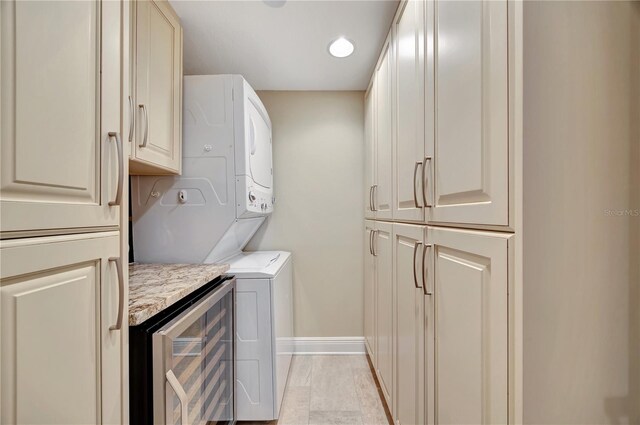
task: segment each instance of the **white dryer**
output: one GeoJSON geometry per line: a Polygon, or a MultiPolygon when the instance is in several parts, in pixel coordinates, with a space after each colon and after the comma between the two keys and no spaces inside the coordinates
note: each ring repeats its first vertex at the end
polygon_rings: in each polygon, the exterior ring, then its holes
{"type": "Polygon", "coordinates": [[[245,252],[229,260],[230,266],[228,273],[236,276],[237,282],[237,346],[236,350],[237,366],[237,415],[239,421],[270,421],[278,418],[284,394],[293,352],[292,263],[290,253],[281,251],[245,252]]]}
{"type": "Polygon", "coordinates": [[[181,176],[152,176],[132,177],[131,186],[135,261],[169,263],[210,263],[219,262],[240,252],[273,209],[272,143],[271,122],[264,106],[255,92],[242,76],[238,75],[184,76],[183,123],[183,159],[181,176]]]}

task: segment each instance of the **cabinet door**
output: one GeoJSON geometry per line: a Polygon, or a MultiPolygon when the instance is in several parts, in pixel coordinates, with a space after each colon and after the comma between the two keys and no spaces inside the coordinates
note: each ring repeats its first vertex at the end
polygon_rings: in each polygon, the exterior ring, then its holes
{"type": "Polygon", "coordinates": [[[375,218],[373,199],[373,192],[376,179],[376,161],[375,138],[375,96],[376,80],[374,75],[373,80],[371,85],[365,96],[365,141],[364,164],[364,170],[365,218],[375,218]]]}
{"type": "Polygon", "coordinates": [[[377,286],[376,301],[376,313],[377,369],[382,391],[389,407],[393,411],[392,389],[393,385],[393,375],[394,322],[393,318],[394,310],[394,299],[392,265],[392,223],[377,222],[375,231],[373,248],[376,264],[376,282],[377,286]]]}
{"type": "Polygon", "coordinates": [[[424,104],[425,100],[424,37],[424,1],[411,0],[402,4],[393,26],[395,50],[395,96],[396,134],[393,152],[393,200],[393,218],[397,220],[424,221],[424,208],[426,195],[423,191],[422,177],[425,160],[425,146],[424,133],[425,125],[424,104]]]}
{"type": "Polygon", "coordinates": [[[373,248],[373,236],[375,233],[375,222],[369,220],[365,220],[364,245],[365,247],[364,256],[364,331],[365,341],[368,353],[375,368],[377,363],[376,358],[375,319],[376,317],[376,291],[375,260],[373,248]]]}
{"type": "Polygon", "coordinates": [[[2,90],[0,119],[1,157],[0,186],[1,232],[57,232],[82,227],[117,226],[119,221],[119,205],[109,205],[116,197],[119,167],[115,132],[120,132],[120,16],[121,2],[45,2],[2,1],[0,5],[2,24],[0,31],[1,46],[0,57],[2,71],[0,78],[2,90]]]}
{"type": "Polygon", "coordinates": [[[22,423],[75,424],[104,423],[113,424],[125,422],[121,389],[123,384],[122,365],[122,330],[109,330],[117,323],[118,314],[119,288],[118,271],[115,263],[108,258],[119,256],[119,236],[117,232],[107,232],[100,234],[93,234],[3,241],[0,247],[0,291],[1,403],[1,424],[22,423]]]}
{"type": "Polygon", "coordinates": [[[434,368],[435,424],[507,424],[508,404],[508,322],[507,299],[508,277],[508,235],[479,232],[429,228],[427,240],[433,245],[433,290],[435,301],[434,333],[435,339],[435,359],[434,368]]]}
{"type": "Polygon", "coordinates": [[[376,162],[376,182],[373,195],[377,219],[392,219],[392,188],[393,184],[392,171],[393,110],[393,89],[392,85],[393,57],[392,45],[389,38],[384,45],[381,57],[377,67],[375,81],[376,85],[375,108],[375,124],[376,162]]]}
{"type": "Polygon", "coordinates": [[[181,173],[182,57],[182,29],[175,13],[167,1],[161,0],[137,1],[136,4],[136,114],[135,159],[139,161],[132,164],[131,168],[134,173],[149,174],[158,174],[158,170],[163,170],[168,173],[181,173]],[[155,167],[155,171],[150,171],[148,167],[155,167]]]}
{"type": "Polygon", "coordinates": [[[426,252],[424,242],[425,226],[394,224],[393,241],[393,264],[396,293],[396,345],[395,349],[396,361],[396,382],[394,394],[396,424],[424,424],[424,353],[423,349],[424,327],[423,315],[424,293],[424,261],[426,252]]]}
{"type": "Polygon", "coordinates": [[[435,3],[435,19],[428,21],[428,40],[434,38],[434,57],[429,57],[427,67],[435,66],[435,89],[433,93],[435,105],[435,152],[433,174],[435,186],[431,222],[508,226],[509,157],[508,136],[508,87],[507,0],[492,1],[440,1],[435,3]]]}

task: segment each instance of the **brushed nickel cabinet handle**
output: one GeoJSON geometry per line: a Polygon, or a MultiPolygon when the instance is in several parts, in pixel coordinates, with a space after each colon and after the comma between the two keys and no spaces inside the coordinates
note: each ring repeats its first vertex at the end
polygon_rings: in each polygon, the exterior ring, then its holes
{"type": "Polygon", "coordinates": [[[145,129],[142,142],[139,146],[140,147],[146,147],[147,145],[149,129],[149,124],[148,111],[146,105],[140,103],[139,107],[143,110],[145,121],[145,129]]]}
{"type": "Polygon", "coordinates": [[[428,184],[426,172],[427,166],[427,161],[431,162],[432,158],[433,157],[427,156],[424,160],[422,172],[422,183],[423,185],[422,190],[424,205],[424,207],[430,208],[432,205],[428,203],[426,191],[428,184]]]}
{"type": "Polygon", "coordinates": [[[133,137],[135,125],[135,117],[134,104],[133,100],[131,96],[128,97],[129,103],[130,121],[129,130],[128,141],[131,142],[133,141],[133,137]]]}
{"type": "Polygon", "coordinates": [[[374,230],[373,233],[374,233],[373,240],[374,241],[372,246],[373,248],[373,255],[376,256],[378,255],[377,248],[377,236],[379,232],[379,230],[374,230]]]}
{"type": "Polygon", "coordinates": [[[181,409],[181,425],[188,425],[188,402],[186,393],[172,370],[169,370],[165,375],[168,382],[178,397],[180,403],[181,409]]]}
{"type": "Polygon", "coordinates": [[[422,245],[422,241],[416,241],[414,245],[413,260],[413,270],[414,284],[417,289],[421,289],[422,287],[418,284],[418,280],[416,270],[416,261],[418,246],[422,245]]]}
{"type": "Polygon", "coordinates": [[[423,266],[422,272],[423,288],[424,294],[429,296],[433,294],[433,290],[429,291],[428,286],[426,273],[427,269],[426,260],[426,254],[429,248],[432,248],[432,244],[425,244],[423,251],[423,256],[422,260],[423,266]]]}
{"type": "Polygon", "coordinates": [[[122,267],[122,262],[120,257],[111,257],[107,260],[110,262],[115,262],[117,271],[118,279],[119,296],[118,309],[116,324],[111,326],[109,329],[111,331],[116,330],[120,330],[122,327],[122,323],[124,311],[124,279],[122,267]]]}
{"type": "Polygon", "coordinates": [[[117,186],[116,197],[114,201],[107,202],[109,206],[117,206],[121,205],[123,188],[124,180],[124,166],[123,151],[121,139],[119,133],[115,132],[109,132],[108,135],[109,138],[115,140],[117,149],[118,161],[118,181],[117,186]]]}
{"type": "Polygon", "coordinates": [[[369,232],[369,250],[371,255],[373,255],[373,232],[375,231],[371,230],[369,232]]]}
{"type": "MultiPolygon", "coordinates": [[[[420,161],[416,161],[415,163],[413,175],[413,192],[415,208],[421,208],[418,201],[417,188],[416,179],[418,167],[424,163],[420,161]]],[[[424,166],[423,169],[424,171],[424,166]]],[[[423,196],[424,198],[424,193],[423,196]]]]}
{"type": "Polygon", "coordinates": [[[376,203],[376,197],[378,184],[375,184],[372,186],[373,190],[373,197],[372,195],[373,203],[373,207],[374,207],[372,211],[378,211],[376,203]]]}
{"type": "Polygon", "coordinates": [[[373,190],[373,186],[370,186],[369,195],[369,203],[370,211],[374,212],[373,199],[372,194],[373,190]]]}

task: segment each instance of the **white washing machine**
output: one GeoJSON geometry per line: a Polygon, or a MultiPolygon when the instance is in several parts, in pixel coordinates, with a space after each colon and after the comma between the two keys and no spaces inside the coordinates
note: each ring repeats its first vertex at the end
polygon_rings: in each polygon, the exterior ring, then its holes
{"type": "Polygon", "coordinates": [[[236,276],[237,282],[237,358],[237,413],[239,421],[270,421],[278,418],[283,399],[293,352],[292,263],[290,253],[281,251],[244,252],[228,260],[230,267],[228,273],[236,276]]]}

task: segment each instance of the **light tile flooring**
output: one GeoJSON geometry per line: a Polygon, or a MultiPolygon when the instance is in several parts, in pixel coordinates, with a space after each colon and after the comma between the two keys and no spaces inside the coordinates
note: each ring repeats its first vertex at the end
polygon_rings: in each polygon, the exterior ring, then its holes
{"type": "MultiPolygon", "coordinates": [[[[355,425],[389,425],[369,364],[365,356],[294,356],[279,420],[268,425],[327,425],[332,424],[355,425]]],[[[256,424],[252,422],[242,422],[241,425],[256,424]]]]}

